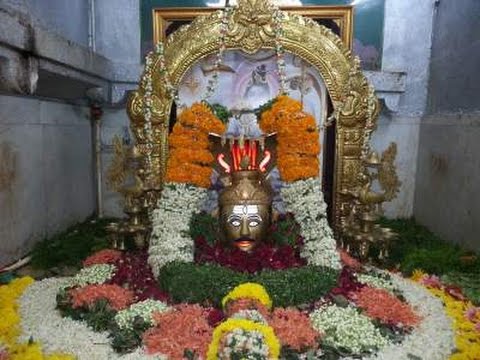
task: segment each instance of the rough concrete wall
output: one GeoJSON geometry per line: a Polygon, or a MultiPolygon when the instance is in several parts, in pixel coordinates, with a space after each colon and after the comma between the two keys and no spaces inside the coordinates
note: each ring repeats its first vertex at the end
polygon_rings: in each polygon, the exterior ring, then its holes
{"type": "Polygon", "coordinates": [[[414,198],[419,129],[420,122],[425,110],[427,100],[428,68],[430,53],[432,22],[434,7],[434,0],[386,0],[385,19],[382,71],[406,72],[405,85],[405,92],[400,96],[398,106],[393,112],[385,107],[381,114],[378,125],[378,130],[374,133],[372,141],[374,148],[383,151],[392,142],[397,142],[398,150],[396,165],[399,177],[402,183],[401,189],[396,199],[385,205],[386,215],[390,217],[407,217],[412,216],[414,198]]]}
{"type": "Polygon", "coordinates": [[[140,6],[138,0],[116,0],[114,5],[111,0],[96,0],[95,4],[96,50],[98,53],[110,59],[114,62],[119,62],[127,64],[140,64],[140,6]]]}
{"type": "Polygon", "coordinates": [[[59,103],[21,97],[0,96],[0,266],[12,261],[28,252],[36,241],[53,234],[91,215],[95,207],[93,189],[91,132],[87,108],[59,103]]]}
{"type": "Polygon", "coordinates": [[[419,221],[448,240],[476,250],[480,250],[480,194],[479,190],[480,168],[480,159],[478,155],[480,151],[480,75],[479,71],[480,57],[480,2],[476,0],[466,0],[448,1],[440,0],[435,15],[429,93],[429,115],[423,120],[420,130],[420,142],[414,214],[419,221]]]}
{"type": "Polygon", "coordinates": [[[88,46],[88,1],[86,0],[33,0],[24,0],[29,12],[38,23],[67,39],[75,42],[84,46],[88,46]]]}
{"type": "Polygon", "coordinates": [[[441,0],[438,4],[435,20],[435,29],[432,49],[429,108],[431,113],[440,112],[447,112],[476,110],[480,109],[480,0],[461,0],[449,1],[441,0]]]}
{"type": "Polygon", "coordinates": [[[480,151],[480,112],[472,112],[468,114],[435,114],[427,116],[421,125],[417,180],[414,213],[417,220],[445,239],[474,250],[480,250],[480,159],[478,155],[480,151]]]}

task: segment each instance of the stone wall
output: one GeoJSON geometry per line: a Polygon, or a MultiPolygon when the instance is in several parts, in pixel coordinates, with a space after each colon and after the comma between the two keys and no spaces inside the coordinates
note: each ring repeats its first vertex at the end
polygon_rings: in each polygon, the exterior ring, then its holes
{"type": "Polygon", "coordinates": [[[439,0],[437,6],[434,21],[434,32],[430,71],[428,114],[423,120],[420,129],[418,164],[414,214],[418,221],[448,240],[476,250],[480,249],[480,188],[479,184],[480,174],[480,95],[480,2],[476,0],[463,0],[451,1],[439,0]]]}
{"type": "MultiPolygon", "coordinates": [[[[141,73],[140,48],[139,0],[115,0],[115,7],[110,0],[93,0],[95,32],[88,31],[93,19],[89,17],[89,0],[51,0],[46,5],[44,0],[2,0],[0,4],[0,93],[16,96],[0,96],[0,224],[0,267],[28,253],[34,243],[84,219],[95,212],[95,172],[93,164],[92,130],[86,93],[89,89],[100,89],[97,93],[103,107],[105,123],[102,130],[104,139],[102,150],[104,173],[112,156],[110,140],[114,133],[123,134],[127,122],[125,108],[126,91],[135,88],[141,73]]],[[[106,215],[122,215],[119,196],[109,191],[103,183],[103,202],[107,204],[106,215]]]]}
{"type": "Polygon", "coordinates": [[[88,108],[32,98],[9,96],[0,96],[0,266],[19,258],[31,249],[34,243],[92,215],[95,208],[93,185],[91,129],[88,117],[88,108]]]}
{"type": "Polygon", "coordinates": [[[48,6],[45,0],[24,0],[24,4],[28,9],[34,20],[43,27],[62,35],[64,38],[84,46],[88,46],[88,10],[89,2],[86,0],[48,0],[48,6]]]}
{"type": "Polygon", "coordinates": [[[480,249],[480,141],[480,111],[465,113],[440,113],[426,116],[422,123],[420,131],[417,179],[414,214],[418,221],[445,239],[477,251],[480,249]]]}
{"type": "Polygon", "coordinates": [[[401,83],[382,92],[378,95],[385,101],[378,125],[378,130],[374,133],[372,142],[375,149],[382,151],[387,148],[390,142],[396,142],[398,150],[396,164],[399,177],[402,183],[398,197],[385,205],[386,216],[394,218],[401,218],[410,217],[413,213],[417,156],[419,140],[419,128],[421,120],[426,108],[428,83],[428,74],[434,6],[434,0],[386,0],[382,71],[396,74],[397,78],[389,81],[401,83]]]}

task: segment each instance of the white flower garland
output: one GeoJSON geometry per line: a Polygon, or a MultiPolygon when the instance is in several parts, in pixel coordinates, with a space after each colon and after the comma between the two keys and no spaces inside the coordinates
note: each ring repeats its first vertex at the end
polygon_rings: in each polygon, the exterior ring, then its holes
{"type": "Polygon", "coordinates": [[[168,358],[160,355],[154,356],[147,355],[141,347],[131,354],[123,355],[116,353],[110,345],[110,340],[107,332],[95,332],[87,326],[85,322],[77,321],[61,315],[56,309],[56,298],[59,288],[64,287],[70,279],[62,278],[50,278],[41,281],[37,281],[28,287],[19,299],[19,311],[21,318],[21,325],[22,333],[19,339],[28,342],[31,338],[42,343],[43,348],[46,353],[62,352],[74,355],[79,360],[100,360],[111,359],[132,360],[151,359],[164,360],[168,358]]]}
{"type": "Polygon", "coordinates": [[[149,263],[155,276],[158,276],[161,268],[168,263],[173,261],[192,262],[194,255],[194,241],[189,235],[189,226],[192,215],[201,207],[207,196],[207,190],[196,186],[177,183],[167,183],[164,188],[157,209],[153,211],[152,218],[152,224],[153,228],[149,251],[149,263]]]}
{"type": "Polygon", "coordinates": [[[280,191],[285,205],[286,211],[293,213],[297,221],[301,227],[301,235],[303,236],[305,243],[301,253],[302,258],[306,259],[309,265],[323,266],[335,269],[340,269],[341,265],[340,258],[336,248],[336,243],[326,217],[326,206],[321,188],[320,178],[316,177],[285,184],[280,191]]]}
{"type": "Polygon", "coordinates": [[[330,346],[345,348],[355,354],[360,354],[371,349],[378,348],[382,348],[389,343],[388,339],[382,336],[379,329],[375,327],[370,318],[364,315],[360,314],[356,308],[350,306],[343,308],[336,305],[324,305],[310,314],[310,318],[313,328],[324,334],[323,341],[330,346]]]}
{"type": "Polygon", "coordinates": [[[153,313],[161,313],[166,312],[171,310],[172,308],[165,303],[160,301],[151,299],[146,300],[133,304],[128,308],[118,312],[115,316],[115,320],[117,324],[120,328],[127,329],[131,329],[134,322],[137,317],[141,317],[147,324],[153,325],[154,321],[153,316],[152,318],[153,313]]]}

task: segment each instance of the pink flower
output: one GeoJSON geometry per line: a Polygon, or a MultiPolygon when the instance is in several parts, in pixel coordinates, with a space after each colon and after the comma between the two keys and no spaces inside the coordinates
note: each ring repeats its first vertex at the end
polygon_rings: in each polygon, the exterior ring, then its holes
{"type": "Polygon", "coordinates": [[[460,288],[457,286],[452,285],[448,285],[444,287],[444,291],[452,297],[456,299],[456,300],[465,301],[466,301],[466,299],[462,292],[461,288],[460,288]]]}
{"type": "Polygon", "coordinates": [[[440,288],[441,286],[441,282],[438,276],[434,275],[429,275],[431,276],[425,275],[420,281],[421,284],[428,287],[435,288],[440,288]]]}
{"type": "Polygon", "coordinates": [[[338,249],[341,261],[346,267],[348,267],[352,268],[356,270],[360,269],[362,266],[362,264],[357,260],[348,254],[345,250],[341,249],[338,249]]]}
{"type": "Polygon", "coordinates": [[[474,322],[475,319],[477,314],[480,310],[480,308],[472,307],[469,307],[465,313],[465,316],[469,321],[474,322]]]}
{"type": "Polygon", "coordinates": [[[7,349],[0,347],[0,360],[9,360],[10,358],[10,356],[7,350],[7,349]]]}

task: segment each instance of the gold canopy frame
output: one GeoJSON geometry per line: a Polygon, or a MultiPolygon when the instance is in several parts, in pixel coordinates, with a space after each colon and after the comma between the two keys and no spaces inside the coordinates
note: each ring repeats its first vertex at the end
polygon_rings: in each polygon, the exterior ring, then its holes
{"type": "MultiPolygon", "coordinates": [[[[349,5],[343,5],[341,6],[281,6],[280,9],[289,13],[311,18],[316,21],[327,20],[332,20],[339,28],[339,35],[348,48],[352,50],[353,42],[353,7],[349,5]]],[[[175,22],[193,21],[197,16],[206,16],[223,8],[213,7],[192,7],[170,8],[155,8],[152,10],[153,28],[153,43],[155,44],[160,41],[165,41],[167,37],[167,30],[169,25],[175,22]]]]}
{"type": "MultiPolygon", "coordinates": [[[[359,61],[341,39],[330,30],[307,17],[285,11],[281,20],[282,35],[276,40],[274,30],[274,20],[267,0],[240,0],[230,19],[225,44],[227,50],[240,50],[251,55],[261,49],[274,49],[278,40],[285,50],[301,58],[315,67],[324,80],[333,108],[332,117],[336,123],[332,221],[332,225],[337,235],[349,234],[353,236],[359,231],[366,231],[369,236],[371,231],[360,223],[362,217],[368,220],[372,207],[386,200],[378,196],[371,201],[370,194],[379,195],[370,191],[368,176],[368,158],[372,153],[369,146],[371,132],[375,129],[379,110],[378,100],[360,68],[359,61]],[[360,193],[363,188],[365,197],[361,198],[360,193]]],[[[222,16],[218,11],[206,16],[199,16],[190,24],[182,27],[169,36],[164,47],[165,72],[161,72],[161,60],[155,54],[148,74],[153,80],[151,115],[153,134],[153,144],[148,143],[144,131],[144,105],[145,83],[141,82],[140,87],[129,97],[128,110],[132,129],[136,139],[135,152],[145,157],[138,174],[145,192],[154,197],[151,202],[153,208],[162,185],[168,153],[169,117],[173,99],[165,83],[165,74],[170,80],[172,86],[177,87],[188,70],[201,59],[218,51],[222,16]]],[[[385,175],[393,186],[399,184],[394,172],[385,175]]]]}

